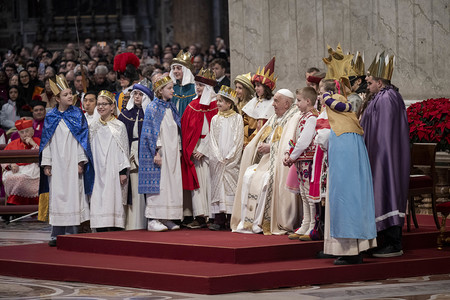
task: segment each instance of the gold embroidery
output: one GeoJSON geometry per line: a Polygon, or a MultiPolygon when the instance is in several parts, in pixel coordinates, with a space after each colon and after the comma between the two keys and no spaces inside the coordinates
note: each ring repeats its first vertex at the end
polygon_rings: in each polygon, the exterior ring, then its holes
{"type": "Polygon", "coordinates": [[[260,138],[259,142],[263,142],[271,133],[272,132],[272,128],[270,126],[266,126],[264,131],[260,137],[260,138]]]}
{"type": "Polygon", "coordinates": [[[190,105],[192,104],[187,105],[193,110],[197,112],[206,112],[204,113],[212,111],[219,109],[217,107],[210,109],[204,110],[200,109],[200,110],[195,109],[190,105]]]}
{"type": "Polygon", "coordinates": [[[277,126],[275,130],[273,135],[272,142],[276,142],[280,140],[281,138],[282,133],[283,129],[283,127],[281,126],[277,126]]]}
{"type": "Polygon", "coordinates": [[[174,94],[174,97],[180,98],[179,99],[192,97],[196,95],[195,92],[194,94],[188,95],[180,95],[174,94]]]}
{"type": "Polygon", "coordinates": [[[218,114],[219,116],[223,116],[223,117],[227,118],[234,115],[235,114],[237,113],[232,109],[228,109],[230,110],[224,111],[225,112],[219,111],[218,114]]]}
{"type": "Polygon", "coordinates": [[[106,125],[107,123],[108,122],[116,118],[115,117],[115,116],[112,115],[110,118],[105,121],[104,121],[100,118],[99,117],[99,121],[102,125],[106,125]]]}

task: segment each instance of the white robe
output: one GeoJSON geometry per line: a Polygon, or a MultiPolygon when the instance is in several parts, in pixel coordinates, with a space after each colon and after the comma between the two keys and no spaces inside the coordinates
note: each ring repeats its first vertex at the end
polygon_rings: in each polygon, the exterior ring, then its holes
{"type": "Polygon", "coordinates": [[[88,161],[83,148],[74,137],[65,123],[63,119],[61,119],[52,137],[45,147],[42,152],[42,157],[41,166],[52,166],[51,170],[52,176],[48,176],[49,184],[49,223],[54,226],[72,226],[77,225],[89,219],[89,204],[84,189],[83,174],[78,174],[78,163],[88,161]]]}
{"type": "Polygon", "coordinates": [[[208,121],[205,114],[204,118],[201,134],[205,138],[199,138],[195,148],[194,147],[194,152],[197,151],[205,155],[199,160],[193,159],[194,165],[196,171],[197,177],[199,184],[199,188],[194,190],[191,192],[193,213],[194,217],[199,216],[208,216],[211,196],[211,186],[209,166],[209,149],[210,145],[209,140],[210,138],[208,121]]]}
{"type": "Polygon", "coordinates": [[[227,117],[221,115],[217,115],[212,118],[210,133],[210,162],[211,184],[212,191],[211,196],[211,208],[210,212],[212,217],[216,214],[222,213],[231,214],[233,207],[239,172],[239,167],[241,159],[244,138],[243,123],[241,115],[237,114],[227,117]]]}
{"type": "Polygon", "coordinates": [[[161,123],[157,143],[158,151],[162,159],[160,185],[160,193],[155,195],[146,195],[146,202],[145,217],[152,219],[167,219],[171,220],[183,218],[183,188],[181,170],[181,157],[180,159],[181,143],[180,136],[178,132],[178,127],[174,119],[170,108],[166,108],[163,119],[161,123]]]}
{"type": "MultiPolygon", "coordinates": [[[[131,186],[131,194],[132,198],[131,201],[132,205],[127,205],[125,211],[126,215],[126,219],[125,230],[145,229],[147,225],[147,221],[145,217],[145,199],[144,195],[138,193],[138,179],[139,157],[138,153],[139,149],[139,140],[132,141],[130,152],[130,166],[129,183],[131,186]]],[[[137,117],[133,129],[133,138],[138,138],[138,119],[137,117]]]]}
{"type": "Polygon", "coordinates": [[[91,228],[116,227],[125,228],[125,222],[124,201],[126,204],[127,186],[120,185],[120,179],[119,172],[130,167],[128,149],[128,140],[125,125],[116,119],[113,119],[105,125],[101,124],[99,120],[95,121],[90,127],[90,135],[91,145],[94,163],[95,177],[95,182],[90,201],[90,222],[91,228]]]}
{"type": "Polygon", "coordinates": [[[258,233],[263,229],[265,234],[284,234],[291,231],[297,227],[301,208],[294,195],[285,189],[285,185],[289,169],[283,166],[284,150],[290,139],[294,138],[300,115],[296,106],[292,106],[282,117],[272,116],[261,129],[252,141],[245,148],[242,158],[238,183],[231,221],[231,228],[233,232],[250,233],[258,233]],[[260,140],[270,143],[270,152],[261,157],[257,150],[260,140]],[[278,129],[276,142],[272,137],[278,129]],[[271,134],[266,137],[268,131],[271,134]]]}

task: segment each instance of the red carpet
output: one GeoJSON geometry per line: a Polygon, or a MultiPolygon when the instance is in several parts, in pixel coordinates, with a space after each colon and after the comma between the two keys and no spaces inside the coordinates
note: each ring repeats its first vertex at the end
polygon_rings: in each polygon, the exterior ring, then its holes
{"type": "Polygon", "coordinates": [[[346,282],[447,273],[450,269],[450,248],[442,251],[436,250],[437,230],[431,226],[426,226],[428,216],[420,217],[419,222],[420,228],[404,234],[404,247],[405,253],[402,257],[385,259],[365,258],[363,265],[343,266],[333,266],[333,259],[318,260],[311,257],[322,248],[322,242],[309,242],[291,241],[285,236],[246,235],[227,232],[214,232],[206,230],[186,230],[158,233],[143,231],[128,231],[64,236],[58,238],[58,249],[49,247],[45,244],[2,247],[0,253],[0,274],[3,275],[65,281],[73,281],[204,294],[214,294],[263,289],[338,282],[346,282]]]}

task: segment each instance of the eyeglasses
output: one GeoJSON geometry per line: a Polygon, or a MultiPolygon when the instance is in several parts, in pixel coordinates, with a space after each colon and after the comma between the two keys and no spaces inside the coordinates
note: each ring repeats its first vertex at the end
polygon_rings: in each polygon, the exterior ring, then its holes
{"type": "Polygon", "coordinates": [[[105,107],[112,104],[113,103],[97,103],[97,106],[101,107],[105,107]]]}

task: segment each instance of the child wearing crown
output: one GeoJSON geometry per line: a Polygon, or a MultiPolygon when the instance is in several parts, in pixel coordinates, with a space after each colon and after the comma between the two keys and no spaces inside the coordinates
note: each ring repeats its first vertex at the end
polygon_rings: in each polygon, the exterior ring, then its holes
{"type": "Polygon", "coordinates": [[[104,90],[99,93],[97,103],[97,108],[100,118],[90,125],[90,140],[94,159],[95,183],[90,200],[90,222],[91,228],[96,228],[97,232],[112,230],[116,230],[125,227],[125,215],[124,206],[127,202],[127,171],[130,167],[129,158],[129,148],[127,132],[124,123],[115,118],[116,107],[113,93],[104,90]]]}
{"type": "Polygon", "coordinates": [[[260,67],[251,80],[256,92],[256,96],[245,105],[242,110],[247,116],[248,125],[244,129],[244,133],[245,139],[244,144],[247,145],[271,116],[275,113],[274,109],[272,105],[273,101],[273,91],[275,88],[277,79],[274,75],[275,56],[260,72],[260,67]]]}
{"type": "Polygon", "coordinates": [[[57,75],[55,81],[50,80],[51,89],[56,96],[57,106],[47,113],[42,134],[40,148],[40,164],[46,177],[41,174],[39,210],[39,220],[47,220],[47,209],[49,222],[52,226],[50,246],[56,246],[56,236],[77,232],[77,226],[89,219],[89,206],[86,194],[91,194],[94,181],[94,171],[92,165],[93,160],[89,140],[89,131],[87,122],[82,110],[72,105],[73,101],[72,92],[64,78],[57,75]]]}
{"type": "Polygon", "coordinates": [[[190,52],[184,52],[181,49],[176,58],[172,60],[170,75],[169,75],[174,83],[174,94],[171,100],[172,103],[174,103],[177,109],[180,116],[183,116],[185,110],[188,105],[196,96],[196,90],[194,82],[194,76],[192,72],[194,68],[191,61],[191,56],[190,52]]]}
{"type": "Polygon", "coordinates": [[[210,157],[211,189],[211,205],[210,214],[214,219],[214,223],[209,226],[209,230],[218,230],[229,229],[230,220],[234,202],[235,191],[237,187],[238,176],[244,138],[243,131],[243,123],[241,115],[237,111],[237,102],[236,92],[232,89],[224,85],[220,90],[217,97],[217,106],[219,110],[218,114],[213,117],[211,122],[210,137],[210,157]]]}
{"type": "Polygon", "coordinates": [[[146,195],[146,207],[145,214],[148,219],[148,231],[164,231],[181,229],[173,220],[181,220],[183,216],[183,187],[181,171],[181,162],[179,158],[181,153],[181,139],[180,135],[181,129],[180,118],[174,104],[170,101],[174,92],[171,77],[167,76],[155,82],[154,87],[155,97],[153,101],[148,104],[145,113],[139,145],[139,179],[138,192],[146,195]]]}
{"type": "MultiPolygon", "coordinates": [[[[195,76],[197,97],[187,107],[181,119],[183,155],[182,161],[183,189],[191,191],[192,205],[192,213],[195,218],[192,222],[185,226],[192,229],[206,227],[206,218],[209,214],[211,191],[209,168],[209,135],[211,119],[216,115],[218,111],[215,99],[216,95],[213,88],[216,84],[215,75],[211,70],[202,68],[197,76],[195,76]]],[[[191,215],[190,211],[185,211],[186,217],[191,215]]]]}

